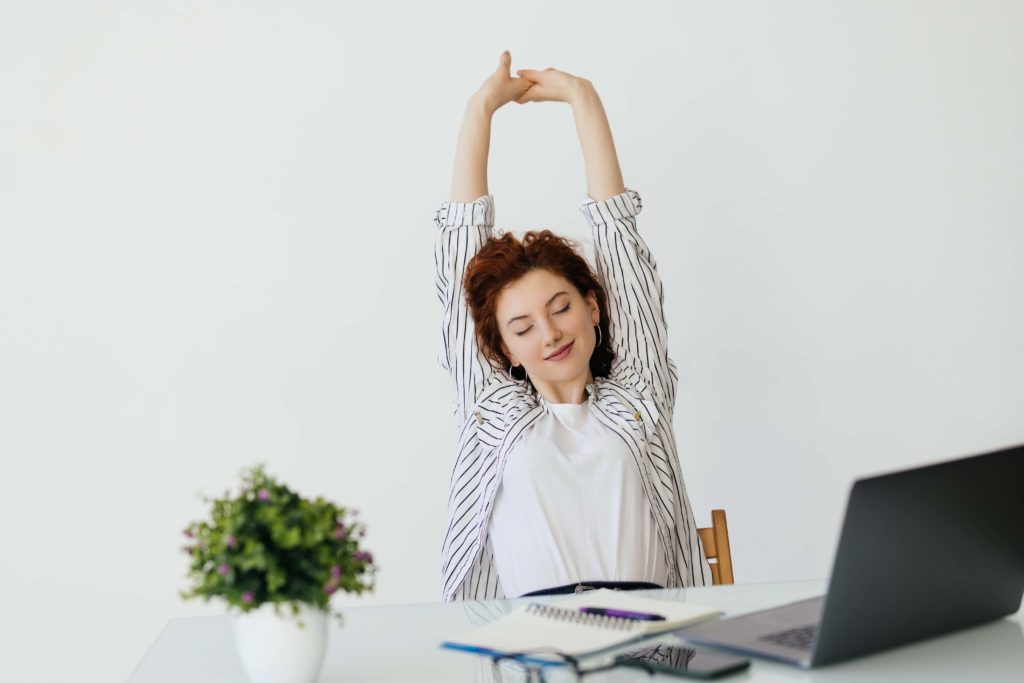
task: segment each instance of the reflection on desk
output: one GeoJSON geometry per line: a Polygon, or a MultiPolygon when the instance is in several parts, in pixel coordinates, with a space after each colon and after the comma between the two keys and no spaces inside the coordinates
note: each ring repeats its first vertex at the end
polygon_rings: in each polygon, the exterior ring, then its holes
{"type": "MultiPolygon", "coordinates": [[[[488,658],[440,648],[440,642],[450,635],[493,621],[525,601],[554,602],[564,596],[545,596],[526,599],[345,608],[345,627],[330,626],[328,649],[321,677],[323,683],[347,681],[429,681],[490,683],[496,681],[488,658]]],[[[778,663],[755,660],[748,671],[729,677],[729,681],[818,681],[832,683],[875,681],[974,681],[1018,683],[1024,679],[1024,636],[1021,612],[1009,618],[934,639],[820,669],[806,671],[778,663]]],[[[230,616],[171,619],[129,679],[133,683],[158,683],[187,680],[191,683],[247,681],[234,648],[230,616]]],[[[719,607],[727,614],[738,614],[822,594],[827,586],[823,580],[761,584],[748,584],[639,592],[647,597],[691,602],[719,607]]],[[[653,677],[642,671],[621,668],[583,678],[584,683],[684,680],[664,674],[653,677]]],[[[574,680],[570,672],[555,670],[548,676],[552,683],[574,680]]],[[[660,642],[681,643],[673,634],[645,641],[644,646],[660,642]]],[[[505,681],[524,680],[507,675],[505,681]]],[[[638,648],[634,643],[620,651],[638,648]]]]}

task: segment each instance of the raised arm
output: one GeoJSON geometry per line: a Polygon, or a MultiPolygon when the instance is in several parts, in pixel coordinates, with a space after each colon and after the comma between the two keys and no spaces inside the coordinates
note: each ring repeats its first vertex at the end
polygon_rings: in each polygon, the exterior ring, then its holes
{"type": "Polygon", "coordinates": [[[625,188],[609,124],[601,100],[590,81],[580,79],[573,90],[570,102],[585,162],[587,182],[587,193],[598,202],[623,193],[625,188]]]}
{"type": "Polygon", "coordinates": [[[619,365],[618,378],[632,384],[662,403],[670,416],[674,406],[677,370],[673,361],[668,357],[667,328],[664,313],[662,285],[654,258],[636,226],[636,217],[642,206],[638,193],[625,188],[606,113],[594,87],[588,80],[550,68],[542,71],[522,70],[517,73],[535,83],[518,101],[552,101],[570,103],[585,161],[588,192],[580,207],[593,231],[597,272],[607,291],[610,312],[609,328],[619,365]]]}
{"type": "Polygon", "coordinates": [[[528,80],[510,77],[511,55],[506,51],[501,54],[498,67],[485,82],[478,91],[473,94],[467,103],[458,139],[452,182],[451,201],[456,202],[470,202],[487,193],[487,168],[492,116],[499,108],[523,95],[532,84],[528,80]]]}
{"type": "Polygon", "coordinates": [[[451,201],[460,203],[471,202],[480,196],[487,195],[487,168],[493,111],[478,91],[467,101],[459,133],[452,178],[451,201]]]}
{"type": "Polygon", "coordinates": [[[585,162],[588,194],[598,202],[620,194],[625,190],[610,128],[602,103],[591,81],[551,68],[541,71],[520,69],[517,73],[522,77],[532,81],[534,85],[517,100],[522,103],[548,101],[564,102],[571,105],[585,162]]]}
{"type": "Polygon", "coordinates": [[[527,80],[510,77],[510,54],[506,51],[499,57],[499,66],[467,102],[459,134],[452,180],[451,199],[441,204],[436,213],[435,268],[437,293],[444,308],[442,323],[442,345],[437,361],[451,375],[455,388],[453,411],[460,429],[493,371],[479,350],[475,336],[475,328],[464,297],[463,282],[466,266],[491,235],[494,224],[494,203],[487,189],[487,164],[492,116],[497,109],[520,96],[531,85],[527,80]]]}

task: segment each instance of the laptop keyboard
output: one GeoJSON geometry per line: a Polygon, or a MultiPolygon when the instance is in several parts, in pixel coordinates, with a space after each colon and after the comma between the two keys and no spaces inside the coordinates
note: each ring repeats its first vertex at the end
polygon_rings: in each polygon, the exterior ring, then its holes
{"type": "Polygon", "coordinates": [[[790,629],[762,636],[758,639],[798,650],[809,650],[813,642],[817,624],[812,624],[807,626],[790,629]]]}

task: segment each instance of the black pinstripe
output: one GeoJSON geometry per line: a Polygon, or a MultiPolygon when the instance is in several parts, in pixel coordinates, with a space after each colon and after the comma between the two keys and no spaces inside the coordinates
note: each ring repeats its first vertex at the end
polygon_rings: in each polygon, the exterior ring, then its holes
{"type": "MultiPolygon", "coordinates": [[[[630,190],[598,203],[586,196],[579,206],[593,232],[597,273],[607,290],[610,310],[609,329],[616,357],[609,377],[594,379],[594,415],[624,441],[637,464],[669,566],[669,588],[711,584],[710,571],[703,554],[680,469],[672,421],[678,372],[668,353],[663,287],[652,255],[636,228],[636,216],[643,208],[638,194],[630,190]]],[[[493,196],[487,194],[470,203],[444,202],[434,216],[437,230],[435,245],[436,288],[443,307],[442,340],[438,360],[456,385],[453,409],[459,435],[456,460],[451,474],[447,529],[442,548],[442,599],[503,599],[487,526],[505,459],[520,437],[545,411],[534,393],[491,368],[476,346],[473,323],[464,299],[462,281],[467,263],[493,234],[494,216],[493,196]]]]}

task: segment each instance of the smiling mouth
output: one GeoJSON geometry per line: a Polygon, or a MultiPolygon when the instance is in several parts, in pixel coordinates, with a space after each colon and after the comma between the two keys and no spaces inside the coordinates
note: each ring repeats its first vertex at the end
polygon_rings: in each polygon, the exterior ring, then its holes
{"type": "Polygon", "coordinates": [[[567,355],[569,349],[573,346],[574,342],[571,342],[546,358],[546,360],[550,360],[557,359],[561,356],[567,355]]]}

